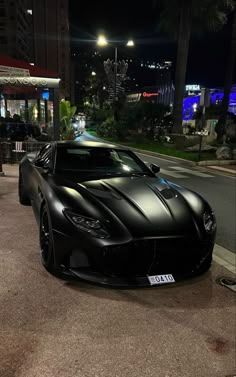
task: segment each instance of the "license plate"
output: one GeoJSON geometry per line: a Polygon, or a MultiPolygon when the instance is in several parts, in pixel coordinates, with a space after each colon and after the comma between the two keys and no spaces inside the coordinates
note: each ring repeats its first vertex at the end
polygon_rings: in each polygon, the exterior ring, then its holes
{"type": "Polygon", "coordinates": [[[148,278],[150,285],[158,285],[170,283],[174,283],[175,281],[173,275],[169,274],[165,275],[160,275],[148,276],[148,278]]]}

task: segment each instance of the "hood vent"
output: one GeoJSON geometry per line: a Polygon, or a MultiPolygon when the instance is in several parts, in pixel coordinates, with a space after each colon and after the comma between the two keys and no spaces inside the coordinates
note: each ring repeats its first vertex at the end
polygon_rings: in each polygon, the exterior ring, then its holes
{"type": "Polygon", "coordinates": [[[170,199],[177,196],[176,192],[174,190],[167,188],[164,189],[159,192],[164,196],[165,199],[170,199]]]}

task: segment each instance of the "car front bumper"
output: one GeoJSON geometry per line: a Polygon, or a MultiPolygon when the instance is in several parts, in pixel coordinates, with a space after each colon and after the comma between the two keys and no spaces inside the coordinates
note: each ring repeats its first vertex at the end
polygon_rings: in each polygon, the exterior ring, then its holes
{"type": "Polygon", "coordinates": [[[101,241],[93,238],[89,238],[90,242],[84,240],[73,238],[61,233],[54,231],[55,254],[56,268],[61,270],[77,278],[97,284],[106,285],[117,287],[138,286],[142,287],[151,285],[148,276],[172,274],[176,282],[185,279],[198,275],[208,270],[211,263],[214,244],[214,235],[205,240],[199,240],[183,237],[162,238],[148,239],[137,239],[122,244],[110,242],[104,246],[101,241]]]}

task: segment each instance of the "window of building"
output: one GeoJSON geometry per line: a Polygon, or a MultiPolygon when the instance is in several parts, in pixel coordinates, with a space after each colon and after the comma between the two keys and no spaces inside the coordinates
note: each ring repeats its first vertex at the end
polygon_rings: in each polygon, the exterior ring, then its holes
{"type": "Polygon", "coordinates": [[[0,36],[0,44],[6,44],[7,42],[7,38],[4,36],[0,36]]]}

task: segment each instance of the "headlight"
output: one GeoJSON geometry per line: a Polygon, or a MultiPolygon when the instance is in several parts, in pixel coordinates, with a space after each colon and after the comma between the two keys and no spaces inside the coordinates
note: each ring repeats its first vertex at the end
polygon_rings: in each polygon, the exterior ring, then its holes
{"type": "Polygon", "coordinates": [[[214,213],[211,211],[209,211],[204,213],[203,218],[204,227],[206,231],[207,232],[209,233],[214,231],[216,228],[216,222],[214,213]]]}
{"type": "Polygon", "coordinates": [[[99,238],[109,238],[109,234],[104,224],[102,223],[98,220],[82,216],[79,215],[67,210],[64,210],[64,213],[67,218],[68,219],[80,230],[90,234],[91,236],[99,238]]]}

